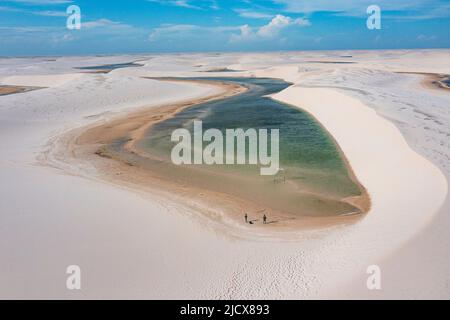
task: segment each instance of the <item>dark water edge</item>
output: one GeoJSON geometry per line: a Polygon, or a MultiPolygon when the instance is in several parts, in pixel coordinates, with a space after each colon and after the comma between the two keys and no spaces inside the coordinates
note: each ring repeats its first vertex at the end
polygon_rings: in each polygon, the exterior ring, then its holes
{"type": "Polygon", "coordinates": [[[445,83],[449,88],[450,86],[450,76],[447,77],[447,78],[442,81],[445,83]]]}
{"type": "Polygon", "coordinates": [[[140,67],[144,65],[133,62],[129,62],[131,63],[125,63],[111,64],[94,66],[80,67],[74,68],[80,70],[99,71],[111,71],[116,69],[132,67],[140,67]]]}
{"type": "Polygon", "coordinates": [[[316,120],[307,113],[299,109],[271,99],[267,95],[279,92],[288,87],[289,83],[275,79],[253,78],[201,78],[203,80],[229,82],[249,87],[247,92],[228,98],[196,105],[184,110],[173,117],[152,126],[137,146],[152,156],[148,159],[121,152],[123,145],[126,141],[117,141],[109,146],[111,150],[120,154],[127,162],[150,170],[163,178],[180,184],[228,194],[246,199],[261,206],[301,216],[332,216],[351,213],[358,213],[359,209],[343,201],[343,198],[362,195],[362,189],[351,177],[344,159],[333,139],[316,120]],[[216,128],[223,132],[227,129],[280,129],[280,167],[284,169],[275,176],[260,176],[259,166],[239,165],[191,165],[175,166],[170,159],[170,153],[175,143],[170,141],[172,131],[179,128],[185,128],[193,133],[192,120],[203,120],[203,132],[210,128],[216,128]]]}
{"type": "Polygon", "coordinates": [[[243,70],[237,70],[226,68],[221,68],[217,69],[214,69],[203,71],[200,72],[211,73],[229,73],[236,72],[240,72],[243,70]]]}

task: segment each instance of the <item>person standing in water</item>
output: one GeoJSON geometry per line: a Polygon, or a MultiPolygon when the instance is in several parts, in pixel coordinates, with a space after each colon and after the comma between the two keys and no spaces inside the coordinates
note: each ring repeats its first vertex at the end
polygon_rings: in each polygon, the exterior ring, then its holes
{"type": "Polygon", "coordinates": [[[267,217],[264,213],[263,220],[263,224],[267,224],[267,217]]]}
{"type": "Polygon", "coordinates": [[[244,216],[245,220],[245,223],[248,223],[248,216],[246,212],[244,216]]]}

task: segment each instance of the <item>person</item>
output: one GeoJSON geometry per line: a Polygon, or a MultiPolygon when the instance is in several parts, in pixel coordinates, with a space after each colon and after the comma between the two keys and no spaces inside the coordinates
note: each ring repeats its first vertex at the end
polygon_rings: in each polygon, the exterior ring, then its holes
{"type": "Polygon", "coordinates": [[[264,213],[263,220],[263,224],[266,224],[267,222],[267,217],[264,213]]]}
{"type": "Polygon", "coordinates": [[[248,216],[246,212],[244,217],[245,219],[245,223],[248,223],[248,216]]]}

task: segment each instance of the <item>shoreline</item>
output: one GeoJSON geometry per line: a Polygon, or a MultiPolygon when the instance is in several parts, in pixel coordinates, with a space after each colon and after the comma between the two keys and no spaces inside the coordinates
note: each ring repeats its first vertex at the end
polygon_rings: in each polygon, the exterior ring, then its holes
{"type": "Polygon", "coordinates": [[[214,96],[171,105],[164,105],[145,110],[130,113],[101,125],[92,127],[82,131],[76,138],[71,154],[79,154],[83,158],[92,160],[92,152],[104,161],[96,161],[96,167],[102,173],[103,177],[111,181],[134,187],[140,190],[147,189],[153,194],[157,193],[163,196],[174,197],[184,205],[191,205],[195,202],[195,207],[201,207],[201,214],[210,218],[215,217],[227,226],[246,230],[251,234],[252,230],[273,233],[327,228],[356,222],[363,218],[370,208],[370,198],[365,188],[357,179],[349,163],[336,141],[333,139],[337,149],[346,166],[351,179],[360,187],[361,195],[341,199],[341,201],[348,203],[359,209],[360,213],[331,216],[300,216],[256,203],[251,200],[229,194],[198,187],[180,185],[176,182],[159,176],[150,170],[132,164],[123,157],[110,151],[107,146],[116,139],[126,139],[123,149],[128,153],[144,159],[150,155],[136,146],[151,126],[174,116],[181,111],[198,104],[218,99],[222,99],[245,92],[246,88],[240,85],[212,80],[189,80],[169,78],[150,78],[154,80],[176,82],[189,82],[204,85],[220,86],[222,93],[214,96]],[[248,212],[251,218],[258,222],[250,226],[242,225],[243,212],[248,212]],[[260,226],[263,214],[269,215],[270,228],[260,226]],[[80,148],[85,150],[79,153],[80,148]]]}

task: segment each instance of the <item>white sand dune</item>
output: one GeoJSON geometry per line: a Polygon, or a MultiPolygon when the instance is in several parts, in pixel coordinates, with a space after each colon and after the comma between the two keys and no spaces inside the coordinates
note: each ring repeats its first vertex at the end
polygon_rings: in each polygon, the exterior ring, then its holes
{"type": "Polygon", "coordinates": [[[72,74],[48,75],[26,75],[11,76],[3,78],[0,83],[4,85],[26,86],[37,87],[56,87],[61,86],[72,80],[81,78],[84,75],[80,73],[74,73],[72,74]]]}
{"type": "MultiPolygon", "coordinates": [[[[450,173],[450,118],[448,93],[421,87],[421,76],[393,73],[397,71],[419,72],[450,71],[449,50],[428,51],[351,52],[353,64],[322,64],[309,61],[342,59],[343,52],[276,53],[272,54],[174,55],[148,57],[144,67],[119,69],[107,74],[89,74],[72,78],[72,61],[63,59],[44,66],[63,75],[46,76],[50,88],[0,97],[0,129],[2,156],[0,164],[0,298],[340,298],[450,298],[450,239],[448,235],[450,202],[447,192],[450,173]],[[101,181],[87,164],[60,163],[53,159],[51,163],[61,169],[40,165],[37,161],[48,148],[47,142],[69,130],[106,119],[139,107],[179,101],[213,94],[216,89],[211,86],[152,81],[140,76],[271,76],[291,81],[296,84],[273,97],[299,107],[313,114],[336,139],[360,180],[368,190],[373,202],[371,212],[358,224],[325,230],[300,233],[295,236],[269,240],[230,237],[225,230],[178,203],[101,181]],[[74,292],[65,288],[65,267],[75,263],[82,268],[82,290],[74,292]],[[382,268],[382,291],[370,291],[366,289],[367,267],[374,263],[382,268]],[[218,66],[247,71],[239,73],[200,73],[218,66]]],[[[1,61],[2,81],[15,74],[1,61]]],[[[12,80],[34,81],[34,72],[12,80]]],[[[77,64],[88,64],[78,57],[77,64]]]]}
{"type": "MultiPolygon", "coordinates": [[[[375,263],[381,257],[385,257],[403,246],[409,240],[421,232],[434,218],[443,204],[448,192],[447,181],[441,171],[430,162],[416,153],[410,148],[398,129],[391,123],[377,115],[374,111],[357,100],[331,89],[292,87],[274,96],[275,99],[300,107],[309,112],[321,122],[338,142],[358,178],[367,189],[371,197],[372,207],[365,219],[356,225],[346,235],[339,235],[339,242],[347,241],[365,243],[357,249],[361,252],[346,252],[352,256],[358,256],[358,262],[348,259],[351,265],[355,268],[355,272],[375,263]]],[[[333,280],[343,281],[345,270],[339,271],[337,266],[334,272],[339,272],[341,277],[333,280]]],[[[346,266],[347,272],[352,268],[346,266]]]]}

